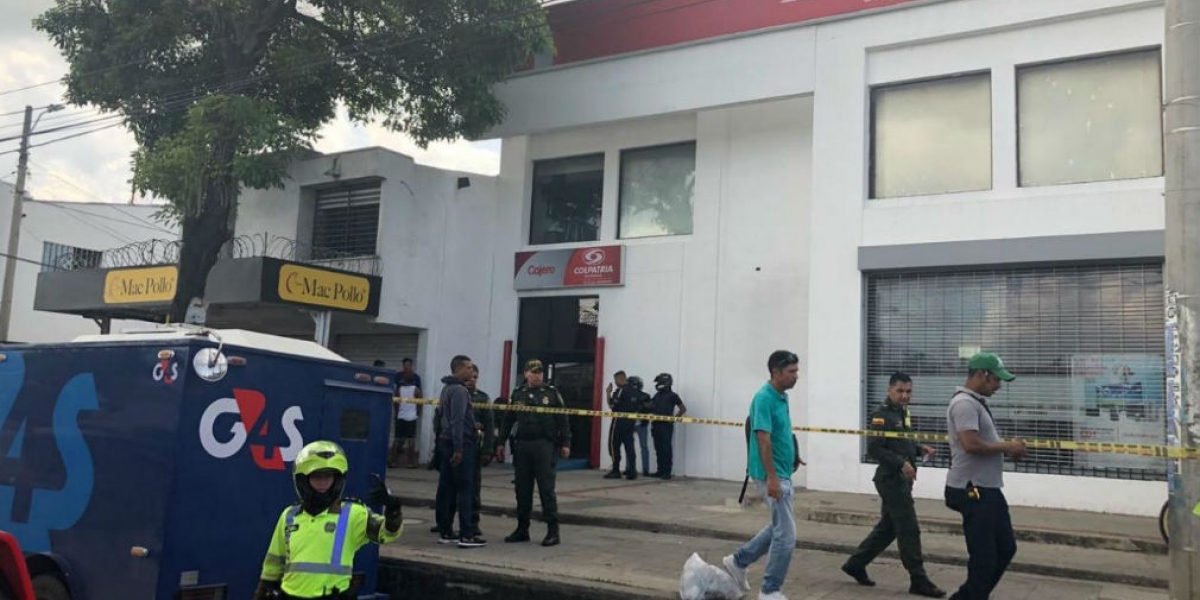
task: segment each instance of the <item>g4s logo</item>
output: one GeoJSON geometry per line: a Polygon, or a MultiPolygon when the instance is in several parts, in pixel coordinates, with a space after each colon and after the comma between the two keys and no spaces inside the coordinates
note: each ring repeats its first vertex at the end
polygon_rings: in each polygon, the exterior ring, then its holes
{"type": "Polygon", "coordinates": [[[156,364],[152,372],[153,381],[161,381],[169,385],[173,383],[179,377],[179,367],[178,363],[167,360],[163,360],[156,364]]]}
{"type": "Polygon", "coordinates": [[[284,470],[286,462],[293,462],[305,442],[296,424],[304,419],[300,406],[292,406],[283,411],[274,430],[266,412],[266,397],[259,391],[234,388],[233,398],[222,398],[209,405],[202,415],[199,426],[199,435],[203,447],[208,454],[219,459],[227,459],[237,454],[250,441],[251,455],[256,465],[263,470],[284,470]],[[224,426],[218,427],[218,420],[232,424],[227,431],[219,432],[224,426]],[[226,415],[235,415],[237,419],[220,419],[226,415]],[[286,445],[277,443],[283,439],[287,441],[286,445]]]}

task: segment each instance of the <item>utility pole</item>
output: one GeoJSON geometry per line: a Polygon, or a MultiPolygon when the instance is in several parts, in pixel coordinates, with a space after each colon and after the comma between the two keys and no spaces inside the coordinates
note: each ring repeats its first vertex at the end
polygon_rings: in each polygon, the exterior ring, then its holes
{"type": "MultiPolygon", "coordinates": [[[[1182,385],[1168,385],[1167,411],[1169,443],[1178,447],[1200,446],[1200,330],[1200,220],[1200,3],[1196,0],[1166,0],[1165,47],[1165,89],[1164,120],[1166,231],[1165,240],[1167,305],[1175,309],[1168,317],[1178,322],[1168,325],[1168,338],[1175,337],[1177,353],[1169,349],[1168,365],[1178,359],[1172,367],[1180,373],[1168,375],[1182,385]]],[[[1170,599],[1175,600],[1200,600],[1200,460],[1168,459],[1170,562],[1170,599]]]]}
{"type": "Polygon", "coordinates": [[[19,158],[16,183],[13,200],[12,212],[5,264],[5,272],[2,296],[0,296],[0,341],[7,342],[9,338],[15,270],[19,248],[19,235],[23,212],[23,201],[27,168],[29,139],[32,129],[33,106],[25,106],[23,129],[19,150],[19,158]]]}

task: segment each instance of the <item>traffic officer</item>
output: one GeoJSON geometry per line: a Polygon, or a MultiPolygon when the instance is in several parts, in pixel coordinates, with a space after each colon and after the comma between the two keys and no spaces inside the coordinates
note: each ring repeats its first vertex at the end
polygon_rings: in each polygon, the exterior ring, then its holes
{"type": "MultiPolygon", "coordinates": [[[[919,528],[912,492],[913,483],[916,478],[916,462],[921,456],[932,457],[936,452],[934,448],[902,438],[869,437],[867,454],[879,463],[874,478],[875,487],[882,500],[882,516],[876,526],[841,568],[862,586],[875,586],[866,571],[866,567],[895,540],[899,547],[902,563],[910,575],[910,594],[935,598],[945,597],[945,592],[930,581],[924,569],[919,528]]],[[[912,379],[906,374],[897,372],[890,377],[887,400],[871,416],[869,430],[878,431],[909,432],[913,430],[908,408],[912,395],[912,379]]]]}
{"type": "MultiPolygon", "coordinates": [[[[625,478],[632,480],[637,478],[635,446],[635,420],[631,418],[616,418],[612,424],[612,439],[611,450],[613,457],[613,466],[611,471],[603,477],[607,479],[619,479],[623,476],[620,471],[621,456],[623,448],[626,460],[625,478]]],[[[640,413],[643,407],[643,383],[640,377],[628,377],[626,384],[622,386],[615,396],[611,404],[613,412],[633,414],[640,413]]]]}
{"type": "Polygon", "coordinates": [[[298,599],[349,600],[355,596],[350,589],[355,553],[368,543],[384,544],[398,539],[403,531],[400,499],[392,495],[377,475],[368,499],[373,504],[382,504],[385,508],[384,516],[378,515],[361,502],[342,497],[348,468],[347,456],[338,445],[329,441],[316,441],[302,448],[294,462],[294,485],[300,501],[284,510],[277,523],[264,561],[255,600],[298,599]]]}
{"type": "MultiPolygon", "coordinates": [[[[547,526],[547,533],[542,543],[546,547],[558,545],[560,540],[555,487],[557,457],[567,458],[570,454],[571,433],[567,414],[542,414],[532,411],[511,411],[506,413],[496,444],[496,459],[503,461],[503,446],[511,434],[518,440],[520,449],[514,456],[518,521],[517,529],[504,539],[506,543],[528,542],[532,505],[533,485],[537,483],[543,516],[547,526]],[[514,423],[517,431],[512,434],[514,423]]],[[[514,390],[510,397],[510,403],[515,406],[546,408],[565,408],[565,403],[554,386],[544,384],[542,363],[538,360],[529,360],[524,367],[525,384],[514,390]]]]}

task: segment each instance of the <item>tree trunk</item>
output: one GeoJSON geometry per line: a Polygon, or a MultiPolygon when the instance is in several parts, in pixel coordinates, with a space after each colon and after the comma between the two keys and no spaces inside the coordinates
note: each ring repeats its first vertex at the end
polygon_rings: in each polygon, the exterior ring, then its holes
{"type": "Polygon", "coordinates": [[[204,299],[208,275],[218,259],[222,247],[232,236],[238,192],[238,185],[232,170],[235,141],[221,140],[214,145],[214,159],[220,167],[217,174],[206,181],[203,187],[203,195],[196,213],[185,216],[182,222],[182,230],[177,291],[170,309],[169,318],[170,323],[183,323],[188,309],[194,298],[204,299]]]}

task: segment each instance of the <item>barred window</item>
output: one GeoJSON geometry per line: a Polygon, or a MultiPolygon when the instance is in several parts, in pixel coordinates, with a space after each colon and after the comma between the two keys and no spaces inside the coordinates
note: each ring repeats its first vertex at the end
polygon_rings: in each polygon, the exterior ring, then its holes
{"type": "MultiPolygon", "coordinates": [[[[884,272],[867,274],[866,314],[867,330],[865,418],[886,398],[888,377],[897,370],[913,376],[914,392],[911,412],[916,430],[944,435],[946,408],[955,388],[965,382],[967,357],[980,350],[998,353],[1018,379],[1005,385],[989,403],[1001,437],[1148,444],[1166,443],[1164,376],[1163,288],[1162,263],[1090,265],[933,272],[884,272]]],[[[1165,460],[1128,455],[1074,452],[1067,450],[1031,450],[1026,460],[1005,463],[1006,470],[1140,480],[1165,480],[1165,460]]],[[[948,445],[939,444],[934,466],[949,466],[948,445]]]]}
{"type": "Polygon", "coordinates": [[[100,269],[104,252],[50,242],[43,242],[43,251],[41,272],[56,271],[70,271],[86,269],[100,269]]]}
{"type": "Polygon", "coordinates": [[[317,191],[313,235],[313,245],[318,252],[329,251],[352,256],[374,256],[376,252],[379,224],[381,188],[379,182],[370,182],[317,191]]]}

